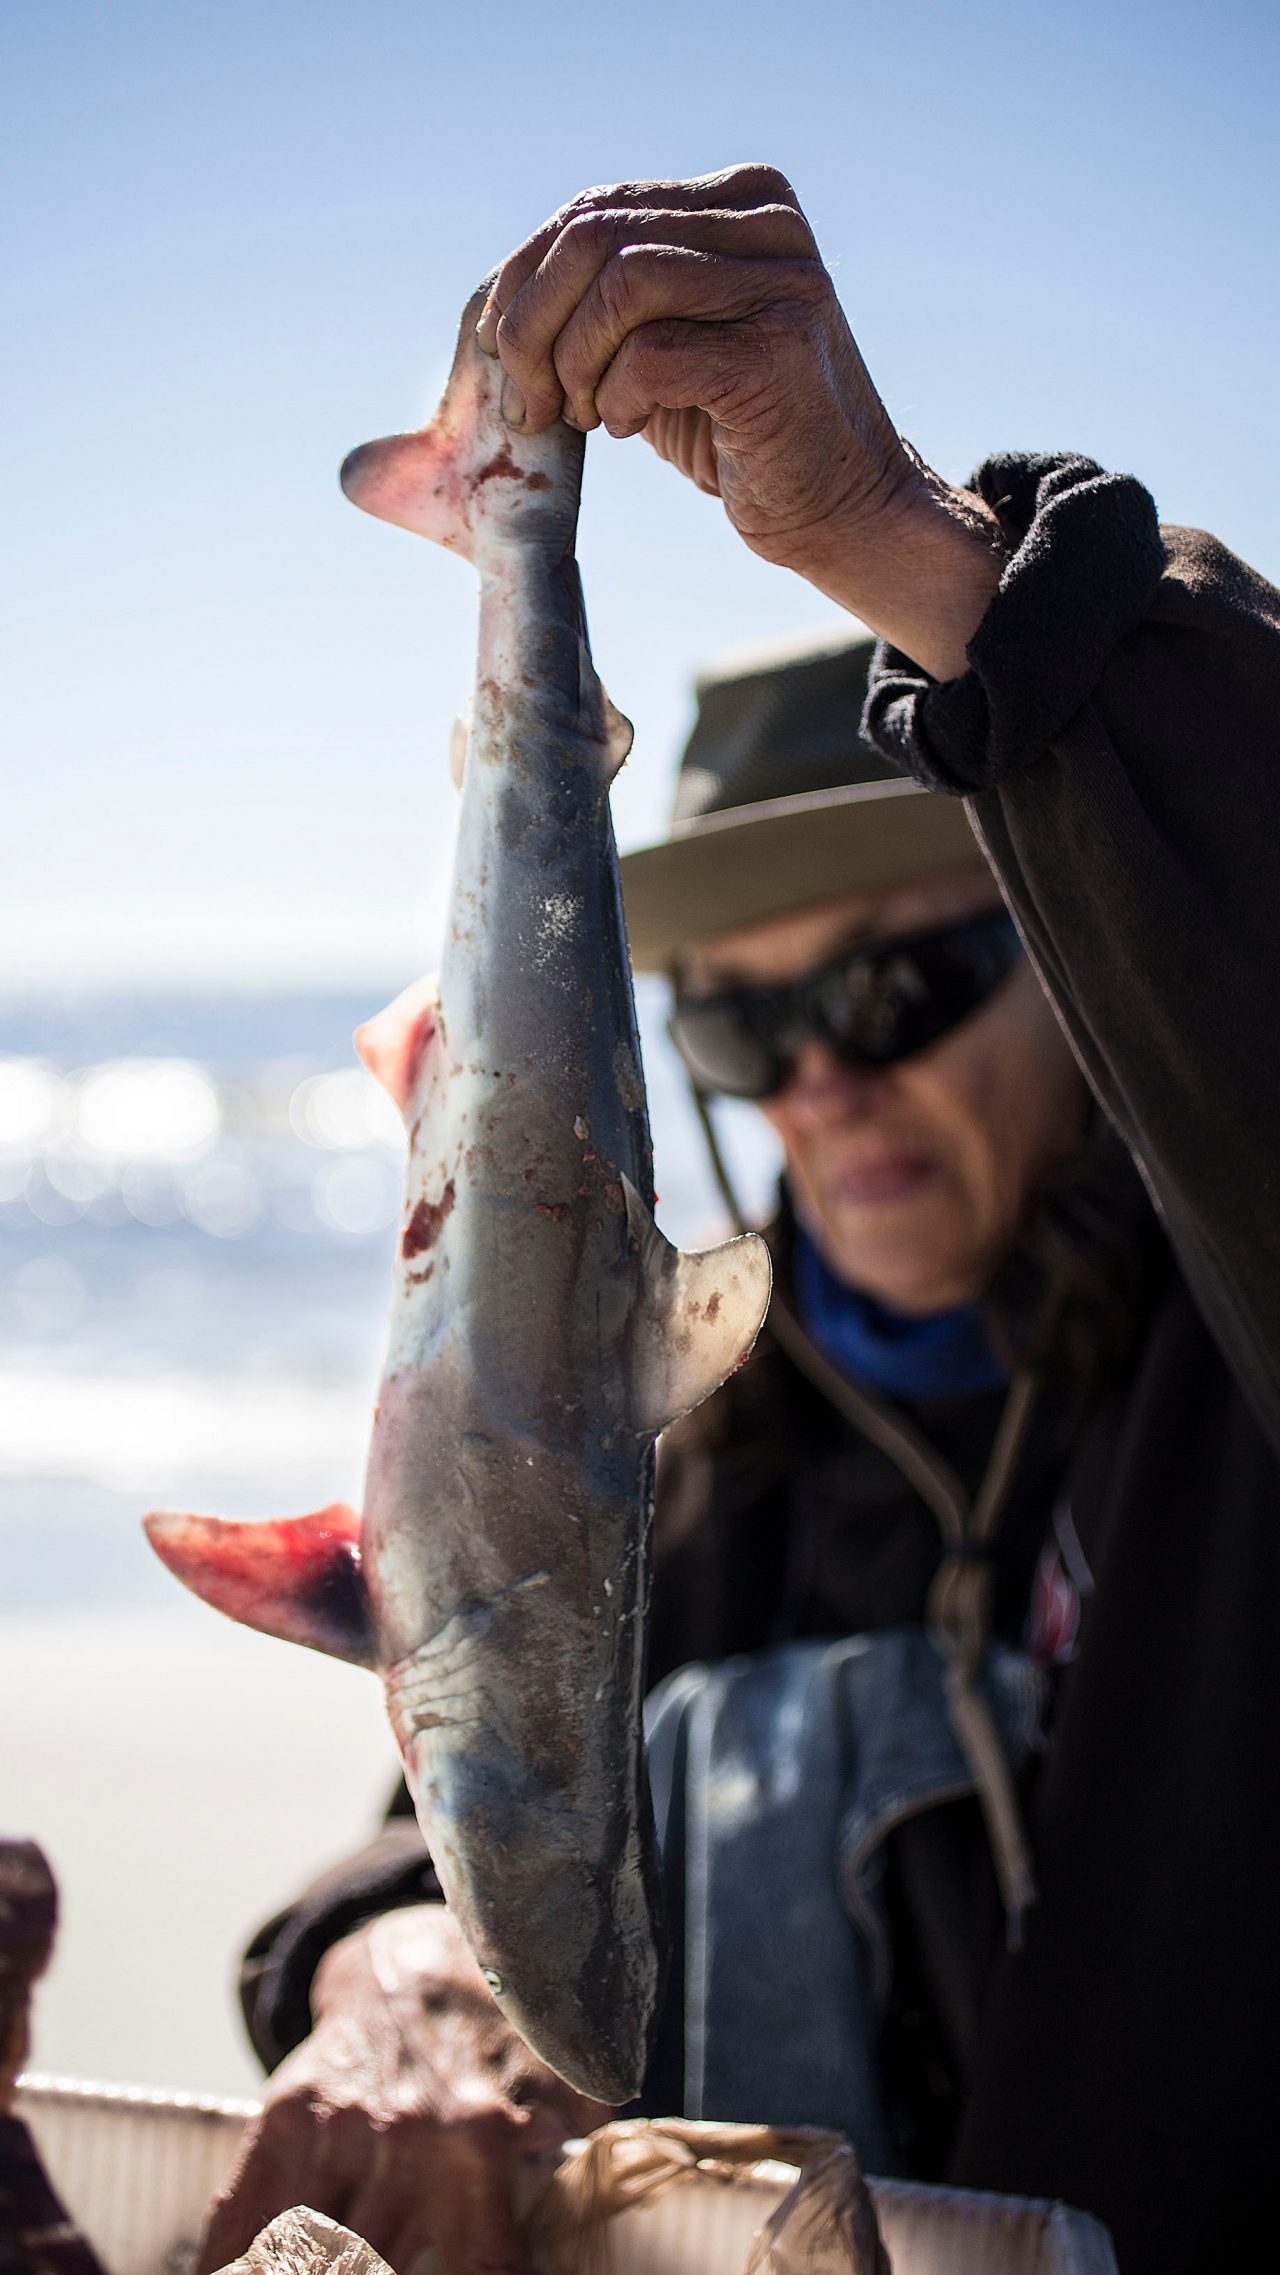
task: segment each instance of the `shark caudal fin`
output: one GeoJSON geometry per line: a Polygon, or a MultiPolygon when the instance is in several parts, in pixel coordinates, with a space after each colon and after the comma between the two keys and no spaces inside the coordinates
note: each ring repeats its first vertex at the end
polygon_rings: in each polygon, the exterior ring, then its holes
{"type": "Polygon", "coordinates": [[[498,360],[482,353],[474,333],[489,289],[486,281],[464,308],[454,361],[439,410],[425,428],[362,445],[344,460],[339,477],[346,496],[368,513],[431,539],[483,567],[488,538],[504,543],[553,538],[565,553],[570,550],[576,523],[584,438],[558,421],[538,435],[522,436],[502,419],[500,403],[503,374],[498,360]]]}
{"type": "Polygon", "coordinates": [[[148,1537],[164,1563],[186,1587],[225,1615],[259,1631],[366,1667],[377,1665],[376,1648],[361,1569],[359,1516],[345,1504],[334,1504],[303,1516],[245,1524],[183,1513],[152,1512],[143,1520],[148,1537]]]}
{"type": "Polygon", "coordinates": [[[630,1395],[633,1426],[656,1434],[704,1400],[749,1356],[767,1312],[772,1282],[772,1265],[765,1242],[756,1234],[743,1234],[714,1249],[696,1253],[679,1252],[658,1229],[649,1209],[628,1178],[623,1181],[629,1228],[638,1252],[642,1285],[632,1330],[630,1395]]]}

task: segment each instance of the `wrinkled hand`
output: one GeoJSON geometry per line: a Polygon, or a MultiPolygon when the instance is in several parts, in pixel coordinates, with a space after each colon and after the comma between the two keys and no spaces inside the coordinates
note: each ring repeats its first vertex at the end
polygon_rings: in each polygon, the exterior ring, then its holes
{"type": "Polygon", "coordinates": [[[976,501],[960,501],[903,446],[874,388],[792,188],[774,168],[750,164],[688,181],[614,185],[587,190],[561,209],[502,263],[478,328],[480,345],[500,357],[506,376],[503,406],[511,423],[536,431],[560,414],[583,431],[602,425],[615,437],[640,434],[702,489],[720,496],[734,526],[753,552],[802,574],[930,667],[963,668],[963,647],[998,579],[990,525],[976,501]]]}
{"type": "Polygon", "coordinates": [[[200,2255],[202,2275],[235,2259],[274,2214],[299,2202],[338,2219],[373,2245],[399,2274],[428,2246],[437,2249],[448,2275],[505,2275],[522,2267],[513,2199],[521,2161],[605,2121],[613,2112],[578,2095],[531,2054],[502,2015],[445,1907],[425,1905],[384,1915],[327,1952],[313,1986],[314,2031],[275,2072],[232,2179],[213,2207],[200,2255]]]}

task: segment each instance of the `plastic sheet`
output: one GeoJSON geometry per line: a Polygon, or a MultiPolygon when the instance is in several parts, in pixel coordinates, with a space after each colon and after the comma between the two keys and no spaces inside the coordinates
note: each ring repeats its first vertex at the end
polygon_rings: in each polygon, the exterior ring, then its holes
{"type": "Polygon", "coordinates": [[[307,2208],[299,2206],[279,2215],[261,2232],[244,2256],[221,2271],[221,2275],[392,2275],[385,2261],[368,2245],[343,2226],[307,2208]]]}
{"type": "MultiPolygon", "coordinates": [[[[531,2212],[531,2242],[544,2275],[748,2275],[879,2275],[849,2152],[833,2135],[672,2121],[616,2125],[569,2149],[531,2212]]],[[[114,2275],[184,2275],[212,2193],[225,2180],[253,2105],[27,2077],[20,2085],[16,2112],[29,2123],[55,2185],[114,2275]]],[[[1106,2229],[1086,2215],[1056,2204],[871,2179],[865,2183],[893,2275],[1117,2275],[1106,2229]]]]}
{"type": "Polygon", "coordinates": [[[721,2269],[727,2275],[887,2275],[871,2202],[855,2155],[837,2135],[670,2120],[620,2122],[604,2128],[566,2157],[528,2221],[535,2275],[690,2275],[721,2269]],[[643,2217],[667,2197],[667,2215],[657,2223],[643,2217]]]}

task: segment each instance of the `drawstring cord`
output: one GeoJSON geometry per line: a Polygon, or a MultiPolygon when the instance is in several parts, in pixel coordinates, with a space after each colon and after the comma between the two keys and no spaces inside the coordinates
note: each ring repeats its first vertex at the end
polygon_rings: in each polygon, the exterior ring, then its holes
{"type": "Polygon", "coordinates": [[[1039,1389],[1038,1377],[1025,1370],[1014,1375],[1000,1419],[991,1457],[971,1510],[963,1544],[945,1556],[931,1586],[925,1612],[929,1630],[947,1654],[946,1693],[952,1726],[973,1772],[996,1867],[1005,1913],[1008,1946],[1015,1951],[1021,1946],[1025,1913],[1035,1901],[1036,1889],[1029,1848],[1014,1785],[990,1709],[976,1682],[990,1640],[993,1581],[990,1553],[1025,1444],[1039,1389]]]}
{"type": "MultiPolygon", "coordinates": [[[[947,1707],[953,1731],[971,1772],[987,1830],[1004,1909],[1008,1948],[1020,1949],[1025,1914],[1037,1898],[1029,1846],[1014,1784],[994,1720],[976,1680],[991,1638],[992,1584],[991,1551],[1025,1445],[1040,1386],[1036,1373],[1022,1369],[1012,1378],[985,1473],[972,1500],[952,1467],[907,1420],[856,1385],[817,1346],[775,1284],[767,1321],[771,1334],[793,1364],[846,1420],[891,1460],[935,1516],[946,1552],[932,1583],[926,1605],[926,1628],[944,1654],[947,1707]]],[[[729,1176],[705,1096],[690,1085],[716,1183],[737,1232],[748,1229],[729,1176]]]]}

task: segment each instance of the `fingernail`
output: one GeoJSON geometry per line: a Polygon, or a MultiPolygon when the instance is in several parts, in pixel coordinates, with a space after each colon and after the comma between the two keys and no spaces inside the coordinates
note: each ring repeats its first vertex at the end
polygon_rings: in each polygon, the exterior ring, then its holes
{"type": "Polygon", "coordinates": [[[501,410],[504,420],[513,427],[519,428],[524,425],[527,415],[527,408],[524,397],[516,384],[509,377],[504,380],[501,397],[501,410]]]}

